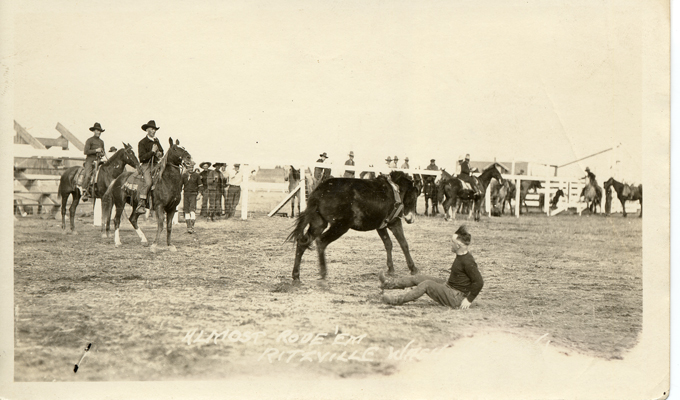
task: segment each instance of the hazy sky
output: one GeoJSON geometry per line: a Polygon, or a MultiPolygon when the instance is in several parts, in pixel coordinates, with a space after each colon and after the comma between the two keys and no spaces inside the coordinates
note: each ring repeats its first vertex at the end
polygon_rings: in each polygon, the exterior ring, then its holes
{"type": "MultiPolygon", "coordinates": [[[[355,151],[357,163],[380,163],[388,155],[410,156],[412,166],[425,166],[431,158],[451,170],[458,155],[471,153],[473,160],[521,160],[560,165],[622,143],[620,154],[622,178],[640,180],[643,59],[641,41],[642,22],[631,1],[506,1],[493,2],[445,1],[344,2],[318,1],[256,2],[123,2],[113,6],[88,5],[84,2],[18,2],[15,11],[15,119],[37,137],[57,137],[56,122],[60,122],[85,141],[95,120],[103,124],[106,147],[125,141],[135,144],[145,135],[139,126],[153,118],[161,128],[157,134],[165,146],[168,137],[178,138],[197,161],[206,160],[260,164],[313,163],[324,150],[336,162],[344,162],[349,149],[355,151]]],[[[608,155],[576,164],[578,175],[587,164],[606,180],[608,155]]]]}

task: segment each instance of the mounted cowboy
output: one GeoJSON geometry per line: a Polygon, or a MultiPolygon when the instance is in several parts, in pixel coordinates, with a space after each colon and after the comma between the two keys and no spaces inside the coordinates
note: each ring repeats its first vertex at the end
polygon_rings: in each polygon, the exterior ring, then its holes
{"type": "Polygon", "coordinates": [[[87,139],[84,148],[84,153],[87,157],[83,165],[84,167],[84,173],[81,185],[78,185],[82,194],[82,199],[84,202],[88,200],[89,195],[88,191],[92,184],[93,173],[95,170],[98,162],[104,154],[104,150],[105,146],[104,142],[99,136],[105,131],[98,122],[95,122],[93,126],[88,129],[93,132],[93,136],[87,139]]]}
{"type": "Polygon", "coordinates": [[[460,172],[458,175],[459,179],[468,183],[472,189],[475,195],[479,194],[479,190],[476,182],[470,174],[471,173],[470,164],[469,166],[470,159],[470,155],[466,153],[465,159],[461,159],[463,158],[459,156],[460,172]]]}
{"type": "Polygon", "coordinates": [[[144,182],[139,187],[138,191],[140,199],[136,212],[141,214],[146,212],[147,204],[147,195],[152,183],[151,170],[163,156],[164,152],[159,140],[155,136],[157,130],[161,128],[156,125],[155,120],[150,120],[149,122],[141,126],[141,129],[146,132],[146,136],[138,143],[138,150],[139,160],[142,166],[141,168],[143,175],[144,182]]]}

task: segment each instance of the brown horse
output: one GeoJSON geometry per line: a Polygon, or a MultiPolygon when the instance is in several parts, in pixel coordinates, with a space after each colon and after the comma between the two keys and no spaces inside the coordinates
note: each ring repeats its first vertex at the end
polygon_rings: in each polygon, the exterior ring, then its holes
{"type": "Polygon", "coordinates": [[[494,165],[492,165],[483,171],[479,177],[473,177],[477,184],[479,193],[475,194],[472,190],[466,189],[461,180],[453,177],[445,171],[442,171],[442,177],[440,182],[439,189],[443,191],[445,198],[443,205],[445,213],[445,220],[454,219],[454,221],[460,203],[466,200],[472,200],[472,205],[468,219],[474,217],[475,221],[480,221],[482,204],[485,198],[485,194],[490,182],[494,178],[503,183],[502,175],[494,165]],[[453,215],[449,214],[449,209],[453,209],[453,215]]]}
{"type": "MultiPolygon", "coordinates": [[[[93,198],[101,198],[107,189],[110,183],[125,170],[125,165],[129,165],[137,169],[140,169],[140,164],[136,156],[132,147],[128,144],[123,143],[123,148],[115,152],[107,161],[102,164],[96,177],[96,181],[93,187],[93,198]]],[[[83,167],[79,166],[75,166],[66,170],[61,176],[58,191],[58,195],[61,199],[62,233],[67,233],[65,221],[66,207],[69,196],[73,198],[71,206],[69,210],[70,222],[70,232],[76,235],[75,224],[75,213],[81,197],[80,189],[76,185],[76,178],[83,167]]],[[[93,171],[93,175],[97,172],[93,171]]]]}
{"type": "Polygon", "coordinates": [[[605,191],[609,190],[609,186],[613,186],[621,203],[623,211],[623,217],[627,216],[625,205],[626,201],[639,201],[640,205],[640,212],[639,217],[642,217],[642,184],[637,186],[633,186],[626,184],[621,183],[617,181],[612,177],[604,183],[605,191]]]}
{"type": "Polygon", "coordinates": [[[298,216],[294,230],[287,239],[296,243],[295,261],[292,276],[295,283],[299,282],[300,263],[304,252],[315,242],[319,260],[320,278],[325,279],[327,273],[325,255],[326,247],[350,230],[365,231],[376,230],[383,242],[387,253],[388,274],[394,274],[392,258],[392,244],[387,229],[391,230],[400,245],[412,274],[416,274],[418,271],[410,255],[408,245],[404,236],[401,217],[408,223],[413,223],[415,219],[414,213],[418,196],[418,192],[411,179],[401,171],[391,171],[389,181],[384,175],[374,179],[334,178],[323,181],[310,195],[307,209],[298,216]]]}
{"type": "Polygon", "coordinates": [[[527,214],[529,213],[527,204],[526,203],[526,197],[530,190],[536,191],[543,188],[540,181],[536,180],[523,180],[520,184],[520,202],[519,207],[520,215],[522,212],[522,205],[524,205],[527,214]]]}
{"type": "MultiPolygon", "coordinates": [[[[300,170],[295,168],[291,165],[287,165],[283,167],[287,174],[284,176],[284,180],[288,182],[288,188],[289,194],[299,186],[301,179],[300,170]]],[[[305,170],[305,190],[306,198],[308,197],[315,185],[314,178],[309,169],[305,170]]],[[[295,214],[295,204],[297,198],[297,206],[298,214],[300,214],[300,193],[299,191],[290,199],[291,209],[290,218],[294,218],[295,214]]]]}
{"type": "MultiPolygon", "coordinates": [[[[183,147],[179,146],[179,139],[174,144],[170,137],[169,141],[170,145],[169,149],[159,163],[153,167],[152,174],[157,176],[150,196],[152,206],[156,213],[157,227],[157,234],[150,251],[155,252],[164,224],[164,218],[167,214],[167,245],[170,251],[176,251],[176,247],[171,244],[172,221],[181,197],[182,182],[180,164],[186,168],[191,166],[191,156],[183,147]]],[[[147,243],[147,239],[137,224],[137,220],[140,214],[136,212],[139,196],[130,194],[126,191],[124,184],[131,173],[127,172],[121,175],[112,182],[102,199],[102,238],[109,237],[111,212],[115,203],[116,213],[114,221],[115,233],[115,247],[121,246],[119,231],[120,225],[120,219],[126,203],[131,205],[133,210],[129,220],[143,243],[147,243]]]]}

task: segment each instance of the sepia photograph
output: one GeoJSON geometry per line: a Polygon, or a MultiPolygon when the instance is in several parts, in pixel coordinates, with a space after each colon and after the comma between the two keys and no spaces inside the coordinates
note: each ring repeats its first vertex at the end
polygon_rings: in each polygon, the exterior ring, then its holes
{"type": "Polygon", "coordinates": [[[670,324],[671,10],[669,1],[341,1],[142,1],[101,2],[14,0],[0,3],[2,171],[14,171],[3,175],[5,228],[0,286],[0,399],[65,398],[422,399],[665,399],[670,391],[670,324]]]}

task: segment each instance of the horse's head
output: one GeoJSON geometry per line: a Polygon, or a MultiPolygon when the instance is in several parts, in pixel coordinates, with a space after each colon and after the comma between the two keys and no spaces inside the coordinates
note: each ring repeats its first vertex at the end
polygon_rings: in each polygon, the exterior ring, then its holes
{"type": "Polygon", "coordinates": [[[415,220],[415,213],[417,201],[419,194],[419,190],[414,184],[411,178],[403,172],[399,171],[392,171],[390,174],[390,178],[399,188],[400,194],[404,208],[404,218],[407,223],[413,223],[415,220]]]}
{"type": "Polygon", "coordinates": [[[192,163],[191,155],[181,146],[179,140],[175,140],[174,144],[172,138],[169,138],[169,142],[170,146],[168,151],[167,160],[171,165],[179,166],[181,164],[186,168],[190,167],[192,163]]]}
{"type": "Polygon", "coordinates": [[[504,183],[504,180],[501,173],[500,172],[496,167],[497,166],[493,165],[487,170],[491,172],[490,173],[491,178],[495,178],[496,179],[502,184],[504,183]]]}
{"type": "Polygon", "coordinates": [[[121,153],[121,158],[124,163],[133,167],[139,171],[141,167],[140,163],[134,152],[133,147],[128,143],[121,142],[123,143],[123,148],[117,151],[116,154],[121,153]]]}
{"type": "Polygon", "coordinates": [[[605,182],[603,183],[605,191],[609,190],[609,188],[613,183],[615,178],[611,177],[605,182]]]}

